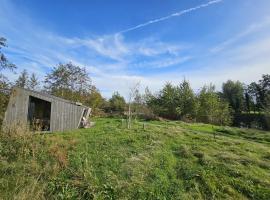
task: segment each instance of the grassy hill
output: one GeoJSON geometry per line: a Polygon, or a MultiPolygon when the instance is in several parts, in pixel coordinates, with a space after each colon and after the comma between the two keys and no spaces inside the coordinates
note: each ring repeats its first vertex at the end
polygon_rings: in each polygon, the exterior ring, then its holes
{"type": "Polygon", "coordinates": [[[138,122],[129,130],[123,128],[120,119],[105,119],[96,119],[96,126],[90,129],[83,129],[72,132],[39,135],[23,134],[21,130],[13,131],[10,135],[1,133],[0,148],[0,198],[9,199],[141,199],[270,199],[270,133],[261,131],[222,127],[200,124],[188,124],[181,122],[161,122],[157,121],[147,122],[145,130],[142,122],[138,122]]]}

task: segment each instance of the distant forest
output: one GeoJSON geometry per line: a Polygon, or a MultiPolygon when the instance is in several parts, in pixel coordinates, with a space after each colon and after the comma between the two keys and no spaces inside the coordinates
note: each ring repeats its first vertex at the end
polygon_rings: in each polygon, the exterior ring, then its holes
{"type": "Polygon", "coordinates": [[[270,129],[270,75],[266,74],[262,75],[261,79],[246,85],[238,81],[229,80],[222,84],[222,91],[216,91],[214,85],[204,85],[198,93],[194,92],[188,80],[180,80],[178,85],[167,83],[158,92],[153,93],[146,87],[144,93],[140,92],[139,84],[134,85],[130,90],[129,98],[126,103],[125,98],[115,91],[110,99],[105,99],[97,88],[92,84],[91,79],[85,69],[72,63],[61,63],[54,67],[50,72],[46,74],[43,81],[40,81],[34,73],[30,74],[25,70],[22,71],[14,82],[11,82],[1,73],[3,69],[15,72],[17,68],[13,63],[9,61],[1,50],[2,48],[6,47],[6,39],[0,36],[0,125],[8,102],[10,89],[14,86],[45,92],[63,98],[81,103],[93,109],[93,114],[97,116],[104,115],[116,115],[125,118],[129,109],[132,114],[133,119],[142,118],[147,120],[154,119],[159,119],[182,120],[188,122],[199,122],[220,125],[228,125],[251,128],[270,129]]]}

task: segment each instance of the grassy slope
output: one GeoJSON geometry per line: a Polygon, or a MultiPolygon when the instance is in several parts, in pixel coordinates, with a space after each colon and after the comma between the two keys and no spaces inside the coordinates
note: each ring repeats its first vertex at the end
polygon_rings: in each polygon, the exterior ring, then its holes
{"type": "Polygon", "coordinates": [[[8,199],[12,197],[38,198],[76,199],[81,198],[92,199],[196,199],[270,199],[270,133],[260,131],[218,127],[200,124],[187,124],[179,122],[148,122],[145,131],[142,127],[142,123],[137,123],[130,131],[121,127],[121,121],[117,119],[97,119],[95,128],[67,133],[50,134],[26,138],[25,141],[30,141],[28,145],[10,146],[10,139],[2,138],[0,149],[1,154],[0,175],[0,193],[2,197],[8,199]],[[7,147],[11,149],[17,149],[13,155],[4,151],[7,147]]]}

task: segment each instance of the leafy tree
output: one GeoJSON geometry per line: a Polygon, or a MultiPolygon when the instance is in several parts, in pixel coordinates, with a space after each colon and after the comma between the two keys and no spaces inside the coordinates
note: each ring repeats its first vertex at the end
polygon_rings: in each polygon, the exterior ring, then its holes
{"type": "Polygon", "coordinates": [[[87,100],[85,101],[85,105],[86,105],[92,108],[93,112],[97,111],[96,110],[96,109],[101,108],[103,107],[105,103],[105,99],[102,96],[98,89],[94,86],[92,86],[91,91],[89,95],[87,95],[87,100]]]}
{"type": "Polygon", "coordinates": [[[0,127],[1,129],[2,122],[4,118],[4,114],[6,109],[7,103],[8,105],[9,95],[9,90],[11,86],[11,85],[5,76],[4,76],[0,74],[0,127]]]}
{"type": "Polygon", "coordinates": [[[21,73],[16,81],[15,80],[15,85],[22,88],[27,88],[28,80],[29,76],[27,70],[24,69],[21,73]]]}
{"type": "Polygon", "coordinates": [[[251,110],[251,105],[252,99],[248,92],[248,90],[246,87],[244,90],[244,105],[245,109],[249,114],[251,110]]]}
{"type": "Polygon", "coordinates": [[[143,97],[143,103],[145,106],[145,118],[148,119],[154,119],[157,117],[155,116],[159,116],[160,112],[158,111],[162,110],[160,108],[160,103],[157,95],[152,94],[148,87],[146,87],[145,90],[143,97]]]}
{"type": "Polygon", "coordinates": [[[118,92],[114,92],[112,96],[109,100],[109,107],[110,111],[117,112],[121,112],[121,113],[125,110],[126,104],[124,97],[121,96],[118,92]]]}
{"type": "Polygon", "coordinates": [[[188,81],[184,80],[183,81],[183,82],[179,84],[180,85],[176,88],[177,90],[177,104],[176,102],[177,108],[176,109],[178,116],[179,114],[181,118],[189,117],[187,118],[194,118],[196,113],[196,102],[195,95],[188,81]]]}
{"type": "Polygon", "coordinates": [[[159,93],[156,99],[152,99],[155,101],[152,103],[157,104],[155,107],[157,114],[158,114],[162,117],[168,118],[171,119],[177,119],[178,114],[177,111],[176,107],[177,99],[177,89],[170,83],[166,83],[162,90],[159,93]]]}
{"type": "Polygon", "coordinates": [[[225,84],[224,82],[222,88],[223,98],[228,101],[230,106],[236,114],[237,113],[241,113],[243,109],[244,93],[244,88],[242,83],[238,81],[234,82],[235,81],[228,80],[225,84]]]}
{"type": "Polygon", "coordinates": [[[28,80],[27,87],[32,90],[37,90],[40,84],[40,83],[35,73],[32,73],[30,79],[28,80]]]}
{"type": "Polygon", "coordinates": [[[8,61],[8,60],[4,54],[1,50],[3,47],[7,47],[6,40],[5,38],[1,37],[0,38],[0,72],[3,69],[8,69],[12,70],[16,68],[16,66],[8,61]]]}
{"type": "Polygon", "coordinates": [[[254,102],[255,106],[254,104],[254,109],[253,111],[255,112],[260,110],[262,106],[260,102],[260,88],[259,84],[255,83],[257,82],[252,82],[249,86],[248,84],[247,92],[248,94],[254,102]]]}
{"type": "Polygon", "coordinates": [[[218,95],[215,91],[215,87],[214,85],[210,85],[208,86],[204,86],[200,92],[198,96],[198,105],[197,120],[206,123],[216,124],[223,125],[227,125],[231,123],[231,119],[229,107],[228,103],[225,102],[220,99],[218,95]]]}
{"type": "Polygon", "coordinates": [[[1,72],[4,69],[14,70],[16,67],[14,64],[10,63],[2,51],[3,46],[4,47],[7,47],[6,40],[5,38],[1,37],[0,38],[0,128],[4,117],[5,110],[8,103],[9,96],[9,92],[11,85],[8,80],[1,72]]]}
{"type": "Polygon", "coordinates": [[[146,87],[145,90],[143,97],[143,102],[146,104],[150,103],[150,102],[152,99],[154,95],[153,95],[148,87],[146,87]]]}
{"type": "Polygon", "coordinates": [[[85,98],[86,95],[90,93],[92,84],[91,85],[91,80],[85,68],[82,68],[73,64],[71,62],[66,64],[61,64],[61,63],[57,66],[53,68],[53,70],[45,76],[45,89],[54,95],[71,100],[76,101],[84,102],[85,98]]]}
{"type": "Polygon", "coordinates": [[[263,111],[267,107],[269,103],[270,89],[270,75],[266,74],[264,76],[263,74],[261,81],[260,79],[258,83],[254,82],[252,82],[248,87],[248,92],[251,97],[255,100],[257,111],[263,111]]]}
{"type": "Polygon", "coordinates": [[[270,99],[270,75],[266,74],[265,74],[261,76],[263,77],[261,78],[263,79],[259,80],[259,89],[260,87],[259,96],[260,102],[263,109],[267,108],[270,103],[269,101],[270,99]]]}
{"type": "Polygon", "coordinates": [[[162,107],[160,97],[161,97],[160,92],[157,94],[152,94],[150,90],[148,89],[150,88],[146,88],[145,91],[144,100],[149,109],[151,109],[155,115],[159,116],[163,115],[161,113],[162,107]]]}
{"type": "Polygon", "coordinates": [[[156,95],[152,95],[151,93],[147,91],[146,94],[146,100],[147,104],[154,112],[156,114],[162,117],[164,117],[170,119],[180,119],[193,118],[195,117],[196,109],[196,102],[195,95],[189,84],[190,83],[185,80],[177,86],[174,86],[170,83],[166,83],[162,90],[156,95]]]}

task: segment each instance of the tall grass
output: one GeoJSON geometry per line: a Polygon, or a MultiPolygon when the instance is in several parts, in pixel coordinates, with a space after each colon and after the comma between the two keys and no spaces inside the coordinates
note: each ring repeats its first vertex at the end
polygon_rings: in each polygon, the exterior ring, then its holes
{"type": "Polygon", "coordinates": [[[52,141],[47,136],[32,132],[25,126],[21,125],[0,132],[0,195],[2,199],[46,199],[53,196],[49,186],[50,182],[63,170],[67,168],[68,162],[67,150],[64,142],[60,140],[52,141]]]}
{"type": "Polygon", "coordinates": [[[261,199],[270,199],[270,133],[262,131],[231,128],[200,124],[190,124],[174,121],[161,121],[138,122],[129,130],[122,126],[122,120],[115,118],[96,119],[96,125],[90,129],[82,129],[66,133],[44,134],[33,133],[22,126],[0,133],[0,198],[5,199],[261,199]]]}

